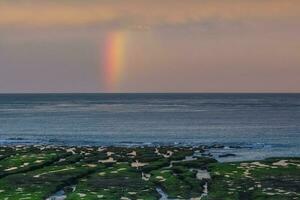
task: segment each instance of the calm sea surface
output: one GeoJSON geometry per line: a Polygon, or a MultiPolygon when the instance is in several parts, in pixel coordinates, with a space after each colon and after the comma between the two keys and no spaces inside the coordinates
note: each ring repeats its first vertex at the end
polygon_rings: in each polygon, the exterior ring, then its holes
{"type": "Polygon", "coordinates": [[[47,144],[70,145],[145,145],[170,144],[185,145],[208,144],[240,145],[246,148],[236,152],[242,155],[246,154],[252,158],[270,156],[300,156],[300,94],[8,94],[0,94],[0,145],[21,144],[47,144]]]}

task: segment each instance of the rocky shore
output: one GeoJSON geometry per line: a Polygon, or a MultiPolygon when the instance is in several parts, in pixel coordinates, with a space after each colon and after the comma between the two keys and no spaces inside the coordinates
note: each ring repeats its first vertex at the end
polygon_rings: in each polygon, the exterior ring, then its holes
{"type": "MultiPolygon", "coordinates": [[[[79,147],[45,146],[35,146],[0,146],[0,199],[7,200],[13,200],[17,199],[24,200],[38,200],[45,199],[50,200],[105,199],[109,200],[116,199],[128,200],[133,199],[143,199],[147,200],[158,199],[187,199],[221,200],[273,199],[277,200],[300,199],[300,158],[271,158],[264,160],[220,163],[209,154],[209,148],[222,148],[221,144],[210,147],[204,146],[190,147],[168,146],[144,147],[79,147]]],[[[224,154],[223,157],[236,156],[233,154],[224,154]]]]}

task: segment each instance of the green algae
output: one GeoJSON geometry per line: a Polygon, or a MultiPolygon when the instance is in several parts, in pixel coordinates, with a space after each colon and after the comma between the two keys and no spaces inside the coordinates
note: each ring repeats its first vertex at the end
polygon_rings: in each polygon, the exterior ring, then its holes
{"type": "Polygon", "coordinates": [[[210,165],[210,170],[212,179],[209,185],[209,195],[205,199],[219,200],[217,199],[231,200],[238,199],[242,200],[247,199],[280,199],[284,200],[291,199],[300,199],[300,171],[299,158],[271,158],[264,161],[234,162],[236,163],[218,163],[210,165]]]}
{"type": "Polygon", "coordinates": [[[272,158],[261,161],[252,161],[225,163],[219,163],[214,159],[206,157],[194,157],[194,151],[203,152],[204,148],[196,147],[134,147],[130,148],[116,147],[47,147],[39,146],[37,147],[0,147],[0,199],[12,200],[19,199],[30,199],[37,200],[44,199],[59,191],[64,191],[67,200],[98,199],[142,199],[149,200],[160,199],[160,195],[156,189],[160,188],[169,198],[181,199],[199,198],[209,200],[219,200],[276,199],[300,199],[300,158],[272,158]],[[210,173],[211,178],[198,176],[199,171],[206,171],[207,169],[210,173]],[[203,195],[206,187],[208,183],[208,195],[203,195]]]}
{"type": "Polygon", "coordinates": [[[25,196],[31,196],[31,199],[43,199],[45,198],[64,186],[71,184],[79,178],[84,176],[90,173],[93,169],[87,166],[73,165],[59,165],[57,166],[49,166],[39,169],[35,170],[25,173],[19,173],[4,177],[5,178],[0,179],[0,190],[4,192],[0,192],[0,199],[4,199],[4,197],[8,197],[10,199],[18,199],[25,196]]]}
{"type": "Polygon", "coordinates": [[[76,187],[76,192],[68,194],[67,200],[82,199],[83,196],[87,199],[127,199],[158,199],[158,196],[152,183],[142,180],[141,175],[138,171],[133,168],[127,163],[119,163],[115,164],[111,167],[99,169],[97,172],[90,175],[80,180],[76,187]]]}
{"type": "Polygon", "coordinates": [[[37,169],[46,165],[49,165],[57,161],[61,158],[68,156],[68,153],[64,153],[60,151],[57,152],[52,150],[47,152],[38,151],[35,149],[28,149],[27,153],[23,151],[21,152],[16,152],[16,153],[6,157],[0,161],[0,177],[3,177],[11,174],[29,171],[36,169],[37,169]]]}
{"type": "Polygon", "coordinates": [[[150,181],[162,188],[167,194],[168,194],[169,198],[184,199],[188,199],[194,197],[199,197],[202,193],[203,188],[200,181],[196,179],[196,173],[191,171],[187,169],[182,169],[180,172],[182,173],[175,173],[174,170],[170,169],[164,169],[160,170],[152,171],[150,181]]]}

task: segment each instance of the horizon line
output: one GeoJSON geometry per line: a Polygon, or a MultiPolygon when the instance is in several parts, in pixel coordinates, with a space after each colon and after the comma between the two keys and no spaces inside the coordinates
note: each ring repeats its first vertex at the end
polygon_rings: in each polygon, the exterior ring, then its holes
{"type": "Polygon", "coordinates": [[[300,90],[299,92],[293,92],[277,91],[273,92],[269,91],[265,91],[261,92],[262,91],[257,92],[253,91],[254,92],[247,92],[237,91],[235,92],[0,92],[0,95],[5,95],[24,94],[300,94],[300,90]]]}

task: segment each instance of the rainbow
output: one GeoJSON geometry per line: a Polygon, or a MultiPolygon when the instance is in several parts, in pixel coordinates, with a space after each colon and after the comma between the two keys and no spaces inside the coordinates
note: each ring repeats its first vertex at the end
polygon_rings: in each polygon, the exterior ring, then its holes
{"type": "Polygon", "coordinates": [[[122,69],[124,65],[124,60],[125,54],[124,56],[125,44],[125,36],[123,32],[112,32],[107,35],[105,43],[104,50],[105,54],[103,60],[104,62],[102,66],[102,68],[104,64],[104,79],[105,91],[108,92],[114,92],[118,91],[121,78],[122,69]]]}

